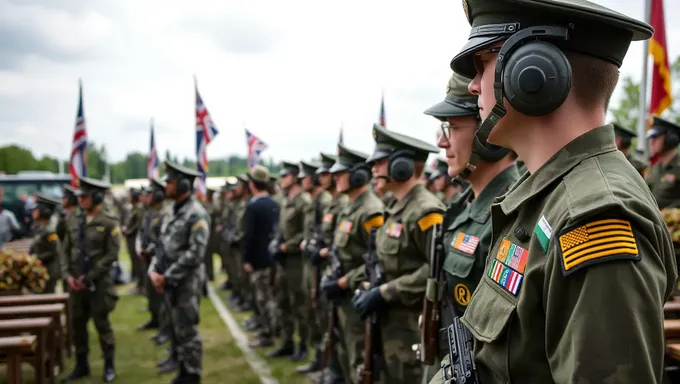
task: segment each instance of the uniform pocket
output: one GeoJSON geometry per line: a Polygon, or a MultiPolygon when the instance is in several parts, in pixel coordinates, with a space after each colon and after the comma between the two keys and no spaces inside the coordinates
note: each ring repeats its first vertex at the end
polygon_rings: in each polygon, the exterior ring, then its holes
{"type": "Polygon", "coordinates": [[[475,291],[463,318],[471,333],[480,341],[487,343],[491,343],[498,340],[500,336],[504,333],[516,309],[516,303],[513,302],[502,293],[497,290],[487,278],[482,278],[479,285],[475,291]]]}
{"type": "Polygon", "coordinates": [[[398,255],[400,247],[400,243],[399,238],[397,238],[386,236],[378,248],[380,258],[386,272],[391,272],[389,273],[398,275],[399,269],[399,257],[398,255]]]}
{"type": "Polygon", "coordinates": [[[475,256],[457,250],[453,248],[450,248],[447,253],[443,267],[444,270],[452,275],[465,280],[470,274],[474,266],[475,260],[475,256]]]}
{"type": "Polygon", "coordinates": [[[335,233],[334,242],[335,246],[339,248],[344,248],[347,244],[349,240],[349,234],[345,232],[338,231],[335,233]]]}

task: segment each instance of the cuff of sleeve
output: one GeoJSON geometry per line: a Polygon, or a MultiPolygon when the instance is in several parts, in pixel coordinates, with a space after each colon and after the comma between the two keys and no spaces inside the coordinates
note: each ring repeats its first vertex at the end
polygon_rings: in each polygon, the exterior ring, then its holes
{"type": "Polygon", "coordinates": [[[381,295],[385,301],[390,302],[396,299],[397,293],[396,286],[392,283],[385,283],[380,286],[380,293],[381,295]]]}

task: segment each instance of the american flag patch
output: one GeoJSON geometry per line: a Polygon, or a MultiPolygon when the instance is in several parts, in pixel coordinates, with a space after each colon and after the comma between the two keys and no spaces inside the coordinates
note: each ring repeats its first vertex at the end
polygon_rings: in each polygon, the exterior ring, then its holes
{"type": "Polygon", "coordinates": [[[332,223],[334,215],[330,213],[328,213],[324,215],[323,220],[324,223],[332,223]]]}
{"type": "Polygon", "coordinates": [[[343,220],[340,224],[339,226],[341,231],[347,233],[348,233],[351,231],[353,222],[347,220],[343,220]]]}
{"type": "Polygon", "coordinates": [[[458,232],[451,243],[451,247],[472,255],[475,251],[479,243],[480,239],[477,237],[463,233],[464,232],[458,232]]]}
{"type": "Polygon", "coordinates": [[[506,266],[501,262],[494,258],[488,273],[488,276],[500,286],[513,295],[516,296],[519,291],[521,283],[523,279],[523,275],[506,266]]]}
{"type": "Polygon", "coordinates": [[[390,223],[387,228],[386,232],[388,236],[393,237],[399,237],[401,233],[402,229],[402,224],[398,223],[390,223]]]}

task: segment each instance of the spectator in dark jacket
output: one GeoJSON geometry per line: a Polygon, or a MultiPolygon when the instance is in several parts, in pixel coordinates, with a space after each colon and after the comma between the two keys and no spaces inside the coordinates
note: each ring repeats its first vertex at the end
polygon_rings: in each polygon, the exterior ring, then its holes
{"type": "Polygon", "coordinates": [[[255,166],[249,174],[249,187],[253,196],[246,206],[243,222],[243,246],[244,268],[250,275],[251,282],[255,292],[258,320],[262,327],[258,338],[251,341],[250,346],[254,348],[265,347],[273,345],[273,331],[278,321],[276,317],[276,305],[271,284],[272,275],[274,271],[274,261],[268,250],[268,245],[274,237],[275,228],[278,224],[280,207],[269,195],[268,190],[270,176],[268,170],[261,166],[255,166]]]}

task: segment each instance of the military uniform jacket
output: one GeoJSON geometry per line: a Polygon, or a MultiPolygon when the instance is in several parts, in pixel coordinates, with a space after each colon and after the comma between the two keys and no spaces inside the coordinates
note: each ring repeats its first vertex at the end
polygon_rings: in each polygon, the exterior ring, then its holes
{"type": "Polygon", "coordinates": [[[135,236],[140,226],[143,212],[143,208],[140,204],[136,204],[132,206],[131,212],[128,218],[126,225],[126,229],[124,234],[126,237],[135,236]]]}
{"type": "Polygon", "coordinates": [[[142,226],[138,232],[137,236],[140,252],[144,252],[148,258],[155,257],[155,251],[160,235],[161,226],[164,213],[160,205],[158,208],[148,207],[145,211],[142,221],[142,226]],[[146,239],[142,238],[146,235],[146,239]]]}
{"type": "Polygon", "coordinates": [[[324,213],[322,223],[322,231],[324,240],[327,245],[333,244],[334,238],[334,234],[337,223],[338,216],[349,203],[349,197],[345,194],[338,194],[333,197],[331,202],[324,213]]]}
{"type": "Polygon", "coordinates": [[[300,244],[308,236],[305,232],[305,226],[308,216],[313,208],[313,204],[311,196],[306,192],[301,190],[294,196],[286,200],[281,210],[280,225],[280,231],[286,247],[286,254],[293,254],[300,253],[300,244]]]}
{"type": "Polygon", "coordinates": [[[658,204],[659,209],[670,208],[676,208],[680,207],[680,154],[677,154],[667,165],[663,165],[660,161],[649,169],[646,175],[646,181],[654,196],[658,204]]]}
{"type": "Polygon", "coordinates": [[[244,217],[247,204],[247,200],[240,198],[235,202],[233,207],[234,211],[235,226],[235,240],[238,245],[242,241],[244,233],[243,229],[244,217]]]}
{"type": "Polygon", "coordinates": [[[481,382],[534,384],[561,383],[660,383],[663,370],[664,348],[663,305],[671,293],[677,277],[677,268],[670,236],[654,200],[643,180],[614,145],[614,133],[611,125],[594,129],[569,143],[533,174],[524,174],[518,183],[492,206],[493,245],[488,256],[484,274],[462,319],[475,338],[475,354],[481,382]]]}
{"type": "Polygon", "coordinates": [[[442,305],[441,316],[443,326],[447,326],[453,322],[453,315],[462,316],[480,279],[484,272],[486,258],[491,244],[491,206],[495,198],[507,192],[511,185],[520,178],[516,166],[513,164],[494,177],[478,196],[468,203],[472,197],[472,190],[470,186],[447,210],[445,224],[445,230],[442,241],[445,254],[443,264],[443,268],[446,285],[445,293],[450,299],[441,301],[442,305]]]}
{"type": "Polygon", "coordinates": [[[376,233],[376,251],[383,269],[386,283],[380,287],[382,296],[389,302],[399,303],[404,306],[416,306],[420,304],[424,297],[429,268],[430,246],[433,234],[432,228],[436,224],[442,224],[445,207],[442,202],[431,193],[421,184],[417,184],[400,200],[395,201],[390,207],[386,208],[385,223],[376,233]]]}
{"type": "Polygon", "coordinates": [[[55,223],[49,222],[44,224],[38,223],[31,247],[33,252],[46,268],[50,278],[59,278],[61,273],[61,267],[60,262],[63,257],[61,244],[58,236],[56,232],[56,227],[55,223]]]}
{"type": "Polygon", "coordinates": [[[334,245],[337,251],[342,270],[346,277],[349,291],[353,292],[366,279],[364,255],[368,249],[371,230],[382,226],[384,222],[384,205],[379,197],[372,190],[366,190],[340,212],[334,236],[334,245]]]}
{"type": "Polygon", "coordinates": [[[323,234],[323,226],[324,214],[330,206],[333,199],[333,197],[330,192],[323,190],[313,199],[311,210],[307,211],[307,214],[305,218],[305,232],[307,235],[309,240],[314,237],[315,230],[319,231],[323,234]],[[318,230],[316,226],[317,215],[320,221],[318,230]]]}
{"type": "Polygon", "coordinates": [[[62,269],[63,278],[72,277],[77,278],[84,274],[81,251],[86,251],[90,261],[90,269],[85,275],[86,280],[93,281],[97,287],[102,282],[110,283],[111,278],[110,271],[113,263],[117,260],[120,247],[120,228],[116,217],[101,207],[99,212],[92,216],[85,216],[85,212],[80,212],[73,217],[73,227],[69,226],[70,233],[66,240],[65,249],[70,249],[71,253],[65,255],[66,262],[62,269]],[[79,230],[81,225],[84,225],[85,245],[80,244],[79,230]]]}
{"type": "Polygon", "coordinates": [[[184,202],[177,204],[173,208],[173,214],[164,215],[161,226],[161,239],[169,267],[164,274],[167,286],[178,286],[186,284],[190,286],[200,279],[200,268],[208,242],[210,226],[210,217],[199,201],[192,194],[184,202]]]}

